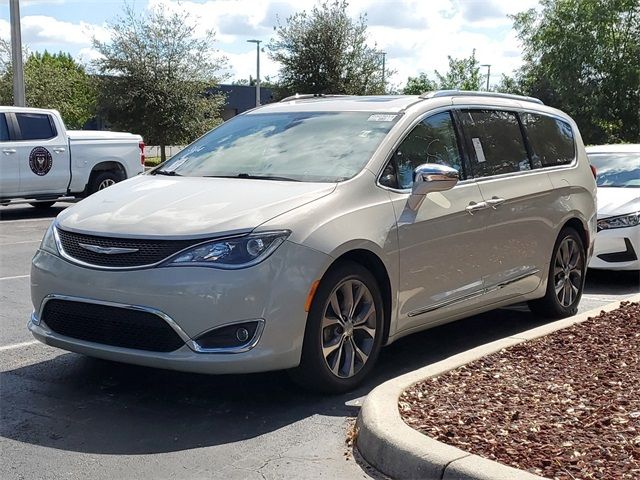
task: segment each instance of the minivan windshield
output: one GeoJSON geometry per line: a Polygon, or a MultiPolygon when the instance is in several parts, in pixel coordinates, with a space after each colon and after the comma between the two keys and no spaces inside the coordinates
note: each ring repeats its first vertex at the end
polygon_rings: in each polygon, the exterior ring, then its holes
{"type": "Polygon", "coordinates": [[[598,187],[631,187],[640,188],[640,152],[636,153],[628,153],[594,153],[588,154],[589,161],[597,168],[597,183],[598,187]]]}
{"type": "Polygon", "coordinates": [[[366,112],[284,112],[280,113],[256,113],[238,116],[211,131],[163,164],[156,172],[167,175],[184,176],[252,178],[312,182],[337,182],[351,178],[361,171],[382,140],[396,122],[398,115],[366,112]]]}

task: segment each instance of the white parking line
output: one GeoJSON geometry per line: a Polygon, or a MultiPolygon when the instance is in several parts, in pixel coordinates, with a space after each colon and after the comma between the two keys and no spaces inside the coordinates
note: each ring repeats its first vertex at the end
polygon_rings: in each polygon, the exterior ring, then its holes
{"type": "Polygon", "coordinates": [[[0,277],[0,281],[4,280],[8,280],[24,278],[28,278],[30,275],[26,274],[28,275],[9,276],[7,277],[0,277]]]}
{"type": "Polygon", "coordinates": [[[21,244],[35,243],[39,243],[42,241],[40,240],[33,240],[29,241],[21,241],[8,243],[4,243],[0,244],[0,246],[16,245],[21,244]]]}
{"type": "Polygon", "coordinates": [[[34,341],[23,342],[4,346],[0,346],[0,351],[4,351],[16,349],[25,347],[33,345],[39,343],[41,343],[36,340],[32,340],[34,341]]]}

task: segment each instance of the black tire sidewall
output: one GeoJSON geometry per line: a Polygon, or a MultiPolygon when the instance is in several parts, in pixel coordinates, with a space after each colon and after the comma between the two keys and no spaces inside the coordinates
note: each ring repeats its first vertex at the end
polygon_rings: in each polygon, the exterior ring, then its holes
{"type": "Polygon", "coordinates": [[[116,172],[108,171],[104,171],[95,175],[91,183],[89,190],[89,194],[96,193],[100,184],[105,180],[109,179],[113,179],[116,184],[121,180],[120,176],[116,172]]]}
{"type": "Polygon", "coordinates": [[[292,372],[295,380],[309,388],[323,392],[336,393],[346,392],[353,389],[365,379],[373,368],[381,349],[384,326],[384,305],[378,284],[371,272],[361,265],[354,262],[342,262],[326,272],[316,292],[307,318],[307,322],[300,366],[292,372]],[[357,374],[349,378],[338,378],[330,370],[324,358],[321,343],[321,328],[325,305],[330,295],[338,284],[350,279],[359,280],[365,284],[371,293],[376,309],[376,334],[371,352],[366,363],[357,374]]]}

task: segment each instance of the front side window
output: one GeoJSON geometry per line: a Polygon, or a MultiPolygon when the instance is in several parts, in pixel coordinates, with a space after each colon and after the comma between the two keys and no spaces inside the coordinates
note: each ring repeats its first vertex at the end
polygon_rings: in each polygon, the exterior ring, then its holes
{"type": "Polygon", "coordinates": [[[9,140],[9,136],[8,127],[5,115],[0,113],[0,141],[7,141],[9,140]]]}
{"type": "Polygon", "coordinates": [[[516,114],[511,112],[492,110],[466,110],[461,112],[460,118],[471,143],[471,149],[475,153],[474,172],[474,177],[484,177],[516,172],[530,170],[531,167],[516,114]]]}
{"type": "Polygon", "coordinates": [[[51,122],[50,116],[46,114],[26,113],[15,113],[21,133],[21,140],[43,140],[50,139],[56,136],[55,130],[51,122]]]}
{"type": "Polygon", "coordinates": [[[413,173],[416,167],[428,163],[434,163],[449,166],[461,172],[462,166],[462,160],[459,149],[455,130],[450,112],[443,112],[428,117],[415,126],[399,146],[392,159],[384,170],[380,180],[381,184],[393,188],[407,189],[412,187],[413,181],[413,173]]]}
{"type": "Polygon", "coordinates": [[[589,161],[597,168],[597,183],[598,187],[617,187],[640,188],[640,152],[632,153],[621,153],[592,153],[588,154],[589,161]]]}
{"type": "Polygon", "coordinates": [[[529,113],[521,113],[520,117],[530,144],[532,155],[532,161],[534,168],[537,168],[569,164],[573,161],[575,154],[574,139],[571,127],[568,123],[558,119],[544,115],[529,113]]]}
{"type": "Polygon", "coordinates": [[[312,182],[337,182],[351,178],[361,171],[400,115],[365,112],[284,112],[280,113],[258,113],[238,116],[224,123],[201,138],[162,165],[160,172],[184,176],[213,177],[266,178],[312,182]]]}

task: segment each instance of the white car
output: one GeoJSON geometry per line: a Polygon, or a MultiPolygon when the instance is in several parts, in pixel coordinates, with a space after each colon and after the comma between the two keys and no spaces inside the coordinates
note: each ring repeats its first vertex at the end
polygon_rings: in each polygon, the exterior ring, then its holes
{"type": "Polygon", "coordinates": [[[59,113],[55,110],[0,106],[0,205],[20,203],[29,203],[38,208],[48,208],[58,201],[84,197],[143,172],[144,168],[144,145],[142,137],[130,133],[97,131],[67,131],[59,113]]]}
{"type": "Polygon", "coordinates": [[[527,300],[534,313],[561,318],[577,313],[596,227],[595,183],[576,124],[567,115],[532,98],[474,92],[442,91],[416,96],[352,97],[302,96],[258,108],[227,121],[149,173],[102,191],[63,211],[48,230],[32,262],[31,289],[34,312],[28,326],[38,340],[63,349],[121,362],[204,373],[241,373],[289,368],[300,383],[326,391],[344,391],[354,387],[370,373],[382,346],[411,333],[502,306],[527,300]]]}
{"type": "Polygon", "coordinates": [[[590,163],[597,169],[598,232],[596,238],[594,255],[589,264],[589,268],[613,270],[640,270],[640,144],[622,144],[618,145],[591,146],[586,148],[590,163]]]}

